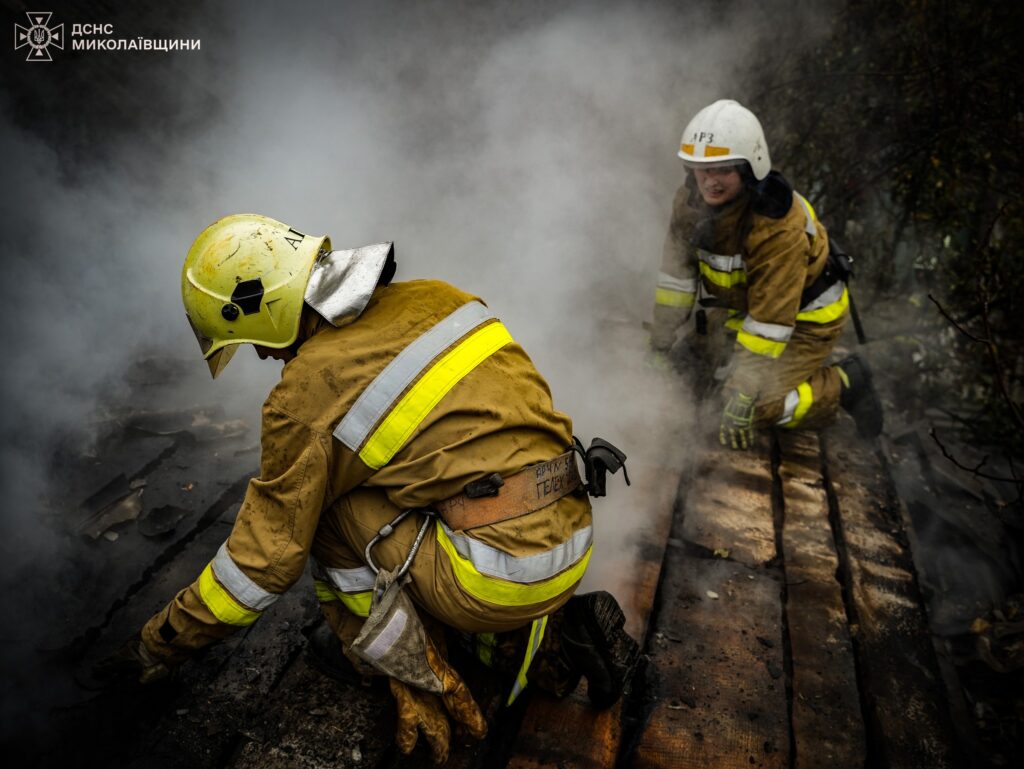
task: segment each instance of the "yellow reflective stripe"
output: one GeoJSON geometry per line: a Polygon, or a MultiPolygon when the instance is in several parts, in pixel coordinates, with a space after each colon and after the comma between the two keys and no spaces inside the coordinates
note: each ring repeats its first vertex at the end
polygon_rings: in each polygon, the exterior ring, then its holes
{"type": "Polygon", "coordinates": [[[724,325],[727,328],[736,331],[740,331],[742,327],[745,318],[741,315],[736,315],[727,319],[724,325]]]}
{"type": "Polygon", "coordinates": [[[799,424],[813,404],[813,390],[808,382],[803,382],[797,386],[798,400],[792,419],[784,426],[788,428],[795,428],[799,424]]]}
{"type": "Polygon", "coordinates": [[[730,148],[724,147],[719,147],[710,145],[706,145],[704,149],[704,157],[713,157],[729,155],[731,152],[730,148]]]}
{"type": "Polygon", "coordinates": [[[224,588],[217,581],[213,573],[212,564],[208,564],[202,572],[198,581],[199,594],[201,599],[218,621],[230,625],[244,627],[252,624],[260,617],[261,612],[255,611],[243,606],[224,588]]]}
{"type": "Polygon", "coordinates": [[[658,287],[656,290],[656,295],[655,300],[656,304],[665,306],[687,308],[692,306],[695,302],[695,293],[672,290],[658,287]]]}
{"type": "Polygon", "coordinates": [[[745,270],[734,270],[730,272],[724,272],[716,270],[703,261],[699,263],[699,268],[702,275],[713,284],[727,288],[746,283],[746,274],[745,270]]]}
{"type": "Polygon", "coordinates": [[[467,374],[489,356],[513,340],[506,328],[498,321],[480,329],[461,342],[435,364],[420,378],[397,404],[370,437],[359,453],[361,460],[372,469],[380,469],[396,454],[424,419],[443,397],[467,374]]]}
{"type": "Polygon", "coordinates": [[[506,706],[512,705],[519,695],[527,687],[527,672],[542,642],[546,628],[548,616],[546,615],[532,622],[531,631],[523,661],[517,674],[516,680],[507,700],[506,706]]]}
{"type": "Polygon", "coordinates": [[[681,143],[680,150],[684,153],[690,155],[694,155],[694,145],[689,143],[681,143]]]}
{"type": "Polygon", "coordinates": [[[335,589],[328,583],[321,581],[315,581],[314,584],[317,598],[319,602],[326,603],[338,600],[355,616],[368,617],[372,600],[372,591],[368,591],[356,593],[345,593],[335,589]]]}
{"type": "Polygon", "coordinates": [[[778,358],[783,352],[786,346],[786,342],[775,341],[766,339],[749,333],[741,329],[737,332],[737,342],[747,349],[756,354],[772,358],[778,358]]]}
{"type": "Polygon", "coordinates": [[[456,578],[462,588],[477,599],[504,606],[526,606],[543,602],[560,595],[582,579],[592,553],[592,546],[588,547],[585,553],[577,562],[560,574],[548,580],[534,583],[516,583],[484,575],[478,571],[472,561],[460,555],[439,522],[436,526],[437,541],[448,556],[456,578]]]}
{"type": "Polygon", "coordinates": [[[317,599],[321,603],[328,603],[339,599],[330,586],[326,583],[321,581],[314,581],[314,586],[317,599]]]}
{"type": "Polygon", "coordinates": [[[836,301],[823,307],[814,310],[797,313],[796,319],[800,321],[818,323],[827,323],[835,320],[843,316],[847,311],[849,304],[849,298],[848,289],[844,287],[841,297],[836,301]]]}
{"type": "Polygon", "coordinates": [[[368,617],[370,612],[372,599],[372,591],[358,593],[337,593],[337,597],[353,615],[361,617],[368,617]]]}

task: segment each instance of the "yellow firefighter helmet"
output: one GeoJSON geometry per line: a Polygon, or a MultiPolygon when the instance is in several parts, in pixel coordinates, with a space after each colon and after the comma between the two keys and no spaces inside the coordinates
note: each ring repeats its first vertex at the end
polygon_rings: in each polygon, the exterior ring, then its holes
{"type": "Polygon", "coordinates": [[[331,251],[328,237],[304,234],[279,221],[256,214],[239,214],[225,217],[208,226],[197,238],[189,250],[182,272],[182,296],[186,313],[214,379],[225,368],[240,343],[251,343],[273,348],[287,348],[297,339],[305,291],[312,267],[321,251],[331,251]]]}

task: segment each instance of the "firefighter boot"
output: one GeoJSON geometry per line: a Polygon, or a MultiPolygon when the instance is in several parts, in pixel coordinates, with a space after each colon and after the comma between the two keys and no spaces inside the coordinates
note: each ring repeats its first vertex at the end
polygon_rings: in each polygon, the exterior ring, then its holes
{"type": "Polygon", "coordinates": [[[625,619],[623,611],[613,596],[605,590],[571,597],[565,607],[565,614],[561,629],[561,652],[567,665],[587,678],[589,699],[596,708],[608,708],[620,698],[631,676],[639,657],[639,646],[623,629],[625,619]]]}
{"type": "Polygon", "coordinates": [[[872,373],[866,362],[857,355],[852,355],[837,364],[843,384],[839,403],[854,419],[860,436],[869,439],[879,435],[883,427],[883,413],[881,401],[874,387],[872,373]]]}

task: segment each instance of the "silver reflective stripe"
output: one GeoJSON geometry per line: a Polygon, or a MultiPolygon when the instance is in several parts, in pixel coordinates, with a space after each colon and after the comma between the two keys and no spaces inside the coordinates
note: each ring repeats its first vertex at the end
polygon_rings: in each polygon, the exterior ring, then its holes
{"type": "Polygon", "coordinates": [[[454,533],[443,521],[439,521],[445,533],[461,556],[471,561],[476,569],[482,574],[512,582],[527,584],[542,581],[553,577],[572,566],[584,556],[592,543],[592,527],[588,526],[574,533],[570,539],[546,551],[527,556],[513,556],[470,537],[454,533]]]}
{"type": "Polygon", "coordinates": [[[674,291],[678,291],[688,293],[696,293],[697,289],[697,281],[693,278],[689,278],[683,279],[675,277],[663,272],[659,272],[658,276],[657,287],[674,291]]]}
{"type": "Polygon", "coordinates": [[[838,281],[823,293],[816,299],[804,307],[800,308],[800,313],[816,310],[831,304],[841,299],[845,286],[844,282],[838,281]]]}
{"type": "Polygon", "coordinates": [[[742,327],[745,332],[773,341],[788,342],[794,332],[794,327],[790,326],[760,322],[748,315],[743,322],[742,327]]]}
{"type": "Polygon", "coordinates": [[[784,410],[782,415],[776,424],[781,425],[785,424],[792,420],[794,414],[799,402],[799,394],[797,390],[793,389],[787,393],[784,402],[784,410]]]}
{"type": "Polygon", "coordinates": [[[805,231],[813,237],[817,235],[817,228],[812,211],[808,202],[803,196],[798,193],[794,193],[804,207],[806,216],[805,231]]]}
{"type": "Polygon", "coordinates": [[[345,593],[365,592],[373,589],[375,582],[375,574],[367,567],[361,567],[349,569],[333,568],[321,566],[321,570],[325,573],[328,580],[334,587],[345,593]]]}
{"type": "Polygon", "coordinates": [[[730,272],[745,269],[741,254],[727,255],[714,254],[702,249],[698,249],[698,258],[703,262],[707,264],[717,271],[722,272],[730,272]]]}
{"type": "Polygon", "coordinates": [[[359,396],[353,406],[335,429],[333,435],[351,450],[357,451],[374,426],[398,399],[401,394],[439,354],[469,331],[494,316],[484,305],[475,301],[464,305],[439,322],[404,349],[370,384],[359,396]]]}
{"type": "Polygon", "coordinates": [[[229,555],[226,542],[221,545],[211,565],[217,580],[240,604],[253,610],[262,611],[275,602],[280,596],[264,590],[243,573],[229,555]]]}

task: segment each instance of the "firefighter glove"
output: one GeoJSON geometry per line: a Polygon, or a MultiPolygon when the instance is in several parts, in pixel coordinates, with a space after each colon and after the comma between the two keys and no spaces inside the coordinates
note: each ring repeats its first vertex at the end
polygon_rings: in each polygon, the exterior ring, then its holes
{"type": "Polygon", "coordinates": [[[389,679],[389,685],[397,705],[396,744],[402,753],[409,754],[415,746],[421,732],[429,745],[435,763],[442,764],[446,761],[449,753],[450,733],[449,716],[469,734],[476,739],[482,739],[487,734],[487,724],[481,711],[465,683],[455,670],[444,659],[428,638],[426,652],[428,665],[441,684],[441,695],[409,685],[394,677],[389,679]]]}
{"type": "Polygon", "coordinates": [[[755,412],[754,398],[743,393],[737,391],[727,401],[721,418],[719,438],[722,445],[734,449],[747,450],[753,446],[754,432],[753,425],[755,412]]]}
{"type": "Polygon", "coordinates": [[[428,743],[434,763],[441,764],[446,761],[449,753],[450,727],[440,698],[433,694],[410,686],[394,678],[389,678],[390,688],[396,702],[397,712],[395,741],[400,751],[408,756],[412,751],[421,732],[428,743]]]}

